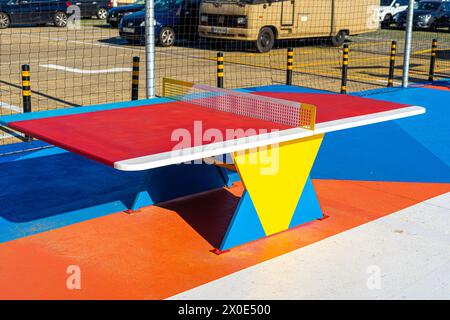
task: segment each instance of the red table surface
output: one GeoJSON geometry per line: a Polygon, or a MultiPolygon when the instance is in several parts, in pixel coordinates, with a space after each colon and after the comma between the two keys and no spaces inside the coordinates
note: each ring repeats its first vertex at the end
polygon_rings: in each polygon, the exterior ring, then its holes
{"type": "Polygon", "coordinates": [[[202,141],[202,135],[206,130],[211,129],[219,130],[225,139],[227,129],[255,129],[257,133],[261,130],[279,130],[291,128],[289,126],[252,118],[239,116],[182,102],[174,102],[111,110],[14,122],[8,124],[12,128],[28,134],[39,139],[107,165],[113,166],[114,162],[142,156],[167,152],[171,151],[181,140],[171,141],[172,134],[178,129],[189,132],[192,138],[192,146],[200,144],[208,144],[215,141],[202,141]],[[194,133],[194,121],[201,121],[201,129],[200,134],[194,133]],[[200,143],[194,143],[194,137],[200,139],[200,143]]]}
{"type": "Polygon", "coordinates": [[[320,123],[358,116],[367,115],[380,112],[393,110],[401,108],[408,107],[408,105],[354,96],[349,95],[337,94],[302,93],[269,92],[254,92],[259,95],[286,100],[302,102],[306,104],[311,104],[317,107],[316,123],[320,123]]]}
{"type": "MultiPolygon", "coordinates": [[[[171,136],[176,129],[186,129],[194,138],[194,121],[201,121],[202,127],[202,134],[209,129],[215,129],[220,131],[225,138],[227,129],[237,129],[274,130],[288,129],[288,126],[267,121],[234,115],[182,102],[172,102],[129,108],[125,108],[87,113],[11,122],[10,127],[67,150],[71,151],[107,165],[113,166],[114,162],[142,156],[161,153],[171,151],[180,141],[171,141],[171,136]]],[[[317,117],[317,123],[397,109],[407,105],[343,95],[264,92],[255,92],[260,95],[312,104],[318,106],[317,117]]],[[[202,144],[208,144],[215,141],[203,141],[202,144]]]]}

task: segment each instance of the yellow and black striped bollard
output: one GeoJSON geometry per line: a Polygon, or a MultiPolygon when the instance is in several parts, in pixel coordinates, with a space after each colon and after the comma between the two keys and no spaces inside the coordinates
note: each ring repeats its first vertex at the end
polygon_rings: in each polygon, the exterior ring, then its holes
{"type": "Polygon", "coordinates": [[[139,69],[140,57],[136,56],[133,57],[132,77],[132,88],[131,99],[134,100],[138,100],[139,92],[139,69]]]}
{"type": "Polygon", "coordinates": [[[217,55],[217,87],[219,88],[223,88],[224,86],[223,75],[224,77],[224,59],[223,54],[222,52],[218,52],[217,55]]]}
{"type": "Polygon", "coordinates": [[[396,41],[392,41],[391,47],[390,62],[389,69],[388,84],[387,86],[389,87],[393,87],[394,81],[394,72],[396,56],[396,51],[397,43],[396,41]]]}
{"type": "Polygon", "coordinates": [[[288,85],[292,85],[293,75],[293,64],[294,52],[293,48],[288,48],[287,51],[287,61],[286,80],[286,84],[288,85]]]}
{"type": "MultiPolygon", "coordinates": [[[[29,113],[32,111],[31,106],[31,96],[30,75],[30,66],[26,64],[25,64],[21,66],[22,86],[23,108],[23,113],[29,113]]],[[[32,140],[32,137],[28,135],[25,135],[25,141],[29,142],[30,141],[32,140]]]]}
{"type": "Polygon", "coordinates": [[[342,94],[346,94],[347,92],[347,76],[348,70],[349,52],[349,48],[348,44],[344,44],[343,51],[342,71],[341,88],[340,93],[342,94]]]}
{"type": "Polygon", "coordinates": [[[432,82],[433,80],[434,82],[435,64],[436,64],[437,48],[438,44],[437,39],[433,39],[432,42],[431,57],[430,61],[430,65],[428,81],[432,82]]]}

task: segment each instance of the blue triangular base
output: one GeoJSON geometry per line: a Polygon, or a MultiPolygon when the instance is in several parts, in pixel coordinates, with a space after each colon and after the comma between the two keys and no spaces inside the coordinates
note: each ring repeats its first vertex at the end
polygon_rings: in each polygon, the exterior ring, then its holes
{"type": "Polygon", "coordinates": [[[140,208],[154,204],[154,202],[152,199],[150,195],[147,191],[141,191],[137,194],[132,207],[131,206],[131,210],[137,210],[140,208]]]}
{"type": "Polygon", "coordinates": [[[228,249],[260,238],[265,237],[265,233],[252,201],[247,191],[244,191],[230,224],[219,249],[223,251],[228,249]]]}
{"type": "Polygon", "coordinates": [[[307,222],[308,222],[324,217],[313,185],[309,176],[302,193],[289,226],[291,228],[307,222]]]}
{"type": "Polygon", "coordinates": [[[162,167],[148,170],[139,182],[135,184],[135,192],[133,199],[129,201],[124,201],[124,203],[130,210],[137,210],[142,207],[170,200],[184,196],[222,187],[233,181],[235,173],[226,171],[223,176],[216,166],[203,164],[201,165],[185,164],[175,165],[162,167]]]}

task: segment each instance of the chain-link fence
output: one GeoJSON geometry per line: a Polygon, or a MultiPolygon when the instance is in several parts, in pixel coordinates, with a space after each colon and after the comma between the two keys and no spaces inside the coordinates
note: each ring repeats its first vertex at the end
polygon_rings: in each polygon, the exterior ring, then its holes
{"type": "MultiPolygon", "coordinates": [[[[400,87],[403,68],[407,0],[214,0],[154,0],[155,26],[154,83],[156,96],[161,94],[162,77],[168,77],[216,86],[218,73],[222,74],[224,88],[237,88],[287,83],[288,59],[292,59],[292,85],[337,92],[342,90],[343,45],[349,46],[346,91],[350,93],[387,87],[392,53],[392,41],[396,41],[396,55],[392,84],[400,87]],[[217,53],[223,53],[223,69],[218,70],[217,53]],[[293,48],[293,58],[287,56],[288,48],[293,48]]],[[[139,87],[138,98],[146,98],[145,10],[143,0],[128,4],[97,0],[62,1],[58,0],[0,0],[0,116],[24,112],[21,65],[30,66],[31,110],[35,111],[126,101],[131,99],[133,57],[140,57],[139,87]]],[[[437,39],[433,80],[450,78],[450,2],[430,0],[416,2],[410,64],[410,83],[423,83],[428,81],[432,59],[432,40],[437,39]]],[[[2,127],[0,134],[0,146],[18,142],[22,137],[2,127]]]]}

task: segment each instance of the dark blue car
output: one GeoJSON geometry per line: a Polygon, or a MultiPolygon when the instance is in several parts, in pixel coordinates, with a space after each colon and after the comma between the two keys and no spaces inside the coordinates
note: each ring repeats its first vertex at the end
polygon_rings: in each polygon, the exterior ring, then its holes
{"type": "MultiPolygon", "coordinates": [[[[419,1],[421,2],[416,3],[414,10],[414,14],[413,21],[414,28],[421,29],[429,29],[434,30],[438,28],[448,28],[450,32],[450,1],[431,0],[419,1]]],[[[405,11],[394,16],[394,20],[398,28],[403,28],[406,26],[407,18],[407,12],[405,11]]]]}
{"type": "Polygon", "coordinates": [[[106,19],[108,10],[113,6],[112,0],[72,0],[71,3],[79,8],[81,17],[84,18],[95,16],[100,19],[106,19]]]}
{"type": "Polygon", "coordinates": [[[45,24],[50,22],[59,27],[66,27],[68,18],[67,9],[71,4],[70,2],[57,0],[12,0],[8,1],[0,1],[0,30],[10,26],[21,25],[36,25],[45,24]]]}
{"type": "Polygon", "coordinates": [[[68,0],[0,0],[0,28],[6,28],[10,26],[21,25],[38,25],[45,24],[50,22],[59,27],[65,27],[67,24],[67,18],[72,14],[78,14],[80,18],[96,16],[100,19],[106,19],[107,11],[112,5],[112,0],[76,0],[72,1],[68,0]]]}
{"type": "Polygon", "coordinates": [[[134,4],[120,6],[118,7],[113,8],[108,11],[106,19],[107,19],[107,23],[113,28],[117,28],[119,23],[122,18],[123,17],[129,14],[139,11],[143,10],[145,6],[145,0],[138,0],[133,3],[134,4]]]}
{"type": "MultiPolygon", "coordinates": [[[[155,35],[158,44],[162,46],[172,46],[177,38],[182,37],[194,40],[197,35],[199,8],[200,0],[155,0],[155,35]]],[[[129,42],[135,44],[141,44],[145,42],[145,11],[140,11],[126,16],[121,19],[119,26],[119,30],[120,36],[124,38],[129,42]]]]}

